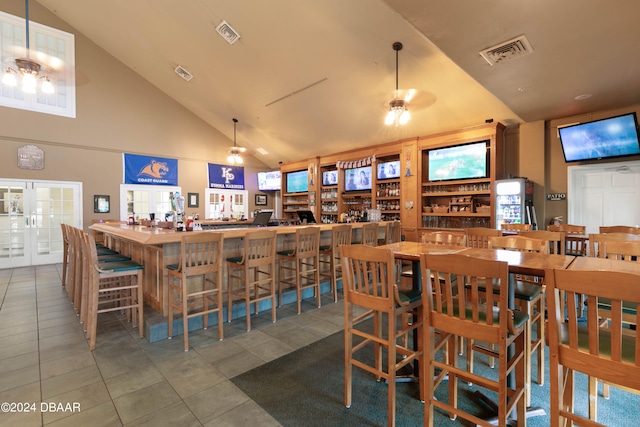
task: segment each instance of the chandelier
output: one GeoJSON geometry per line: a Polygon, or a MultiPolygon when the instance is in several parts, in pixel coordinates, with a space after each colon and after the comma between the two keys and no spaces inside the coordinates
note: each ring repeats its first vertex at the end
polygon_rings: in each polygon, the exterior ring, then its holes
{"type": "Polygon", "coordinates": [[[242,147],[238,147],[236,141],[236,127],[238,120],[235,118],[233,118],[234,126],[234,145],[229,150],[229,154],[227,160],[229,164],[234,165],[239,164],[243,164],[243,159],[241,155],[247,150],[242,147]]]}
{"type": "Polygon", "coordinates": [[[21,87],[23,92],[28,93],[35,93],[37,88],[37,81],[42,80],[41,87],[42,92],[49,94],[54,93],[54,88],[48,76],[40,74],[46,71],[46,67],[38,62],[30,58],[29,39],[29,13],[28,0],[25,0],[26,54],[26,58],[17,58],[14,60],[16,69],[11,67],[7,68],[1,82],[6,86],[16,87],[18,83],[18,77],[21,77],[21,87]]]}
{"type": "Polygon", "coordinates": [[[396,53],[396,85],[394,97],[390,102],[389,109],[385,119],[385,124],[390,125],[395,124],[396,126],[408,123],[410,116],[408,109],[408,100],[401,98],[398,86],[398,53],[403,47],[402,42],[395,42],[392,46],[396,53]]]}

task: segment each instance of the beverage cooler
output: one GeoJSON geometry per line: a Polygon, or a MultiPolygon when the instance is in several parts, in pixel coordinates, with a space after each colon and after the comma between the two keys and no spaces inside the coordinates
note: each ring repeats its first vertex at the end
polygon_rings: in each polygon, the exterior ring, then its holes
{"type": "MultiPolygon", "coordinates": [[[[495,180],[496,190],[496,228],[500,230],[501,224],[520,223],[524,223],[535,224],[533,205],[533,187],[532,183],[524,178],[515,178],[517,179],[495,180]]],[[[536,229],[535,225],[532,229],[536,229]]]]}

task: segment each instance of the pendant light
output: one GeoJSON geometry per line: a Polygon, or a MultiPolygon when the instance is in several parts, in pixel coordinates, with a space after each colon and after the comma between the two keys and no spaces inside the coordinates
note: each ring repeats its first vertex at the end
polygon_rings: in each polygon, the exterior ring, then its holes
{"type": "Polygon", "coordinates": [[[389,104],[389,110],[385,119],[385,124],[390,125],[395,124],[395,126],[406,124],[410,118],[410,114],[407,107],[408,105],[408,101],[400,97],[398,85],[398,53],[403,47],[402,42],[395,42],[392,46],[396,54],[396,84],[394,97],[389,104]]]}
{"type": "Polygon", "coordinates": [[[241,155],[247,150],[242,147],[237,147],[236,136],[236,128],[238,120],[235,118],[233,118],[234,126],[234,145],[229,150],[229,154],[227,160],[229,164],[234,165],[239,164],[243,164],[243,159],[241,155]]]}

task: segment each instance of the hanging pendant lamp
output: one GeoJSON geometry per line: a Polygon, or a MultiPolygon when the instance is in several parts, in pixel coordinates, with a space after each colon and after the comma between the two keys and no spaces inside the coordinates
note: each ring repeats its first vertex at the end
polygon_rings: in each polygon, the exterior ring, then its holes
{"type": "Polygon", "coordinates": [[[389,103],[389,110],[385,119],[385,124],[390,125],[395,124],[395,126],[406,124],[410,119],[410,114],[408,110],[408,102],[400,96],[398,84],[398,53],[403,47],[402,42],[395,42],[392,46],[396,54],[396,84],[394,98],[389,103]]]}
{"type": "Polygon", "coordinates": [[[235,118],[233,118],[234,126],[234,145],[229,150],[229,154],[227,160],[229,164],[234,165],[238,164],[243,164],[243,160],[242,155],[246,150],[245,148],[237,146],[236,137],[236,128],[238,120],[235,118]]]}

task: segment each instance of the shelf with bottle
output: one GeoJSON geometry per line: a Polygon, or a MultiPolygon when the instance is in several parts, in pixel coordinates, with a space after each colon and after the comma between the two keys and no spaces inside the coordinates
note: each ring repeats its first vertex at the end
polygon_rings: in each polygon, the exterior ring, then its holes
{"type": "Polygon", "coordinates": [[[390,180],[380,183],[376,183],[376,199],[387,198],[396,198],[400,197],[400,180],[394,180],[390,180]]]}
{"type": "Polygon", "coordinates": [[[320,196],[322,201],[337,201],[338,199],[338,190],[337,186],[330,186],[326,187],[326,186],[322,188],[320,196]]]}
{"type": "Polygon", "coordinates": [[[485,194],[487,195],[491,193],[491,182],[485,179],[480,179],[476,180],[452,181],[445,184],[439,181],[424,183],[422,185],[422,196],[436,196],[445,195],[450,196],[454,194],[459,195],[468,195],[485,194]]]}

